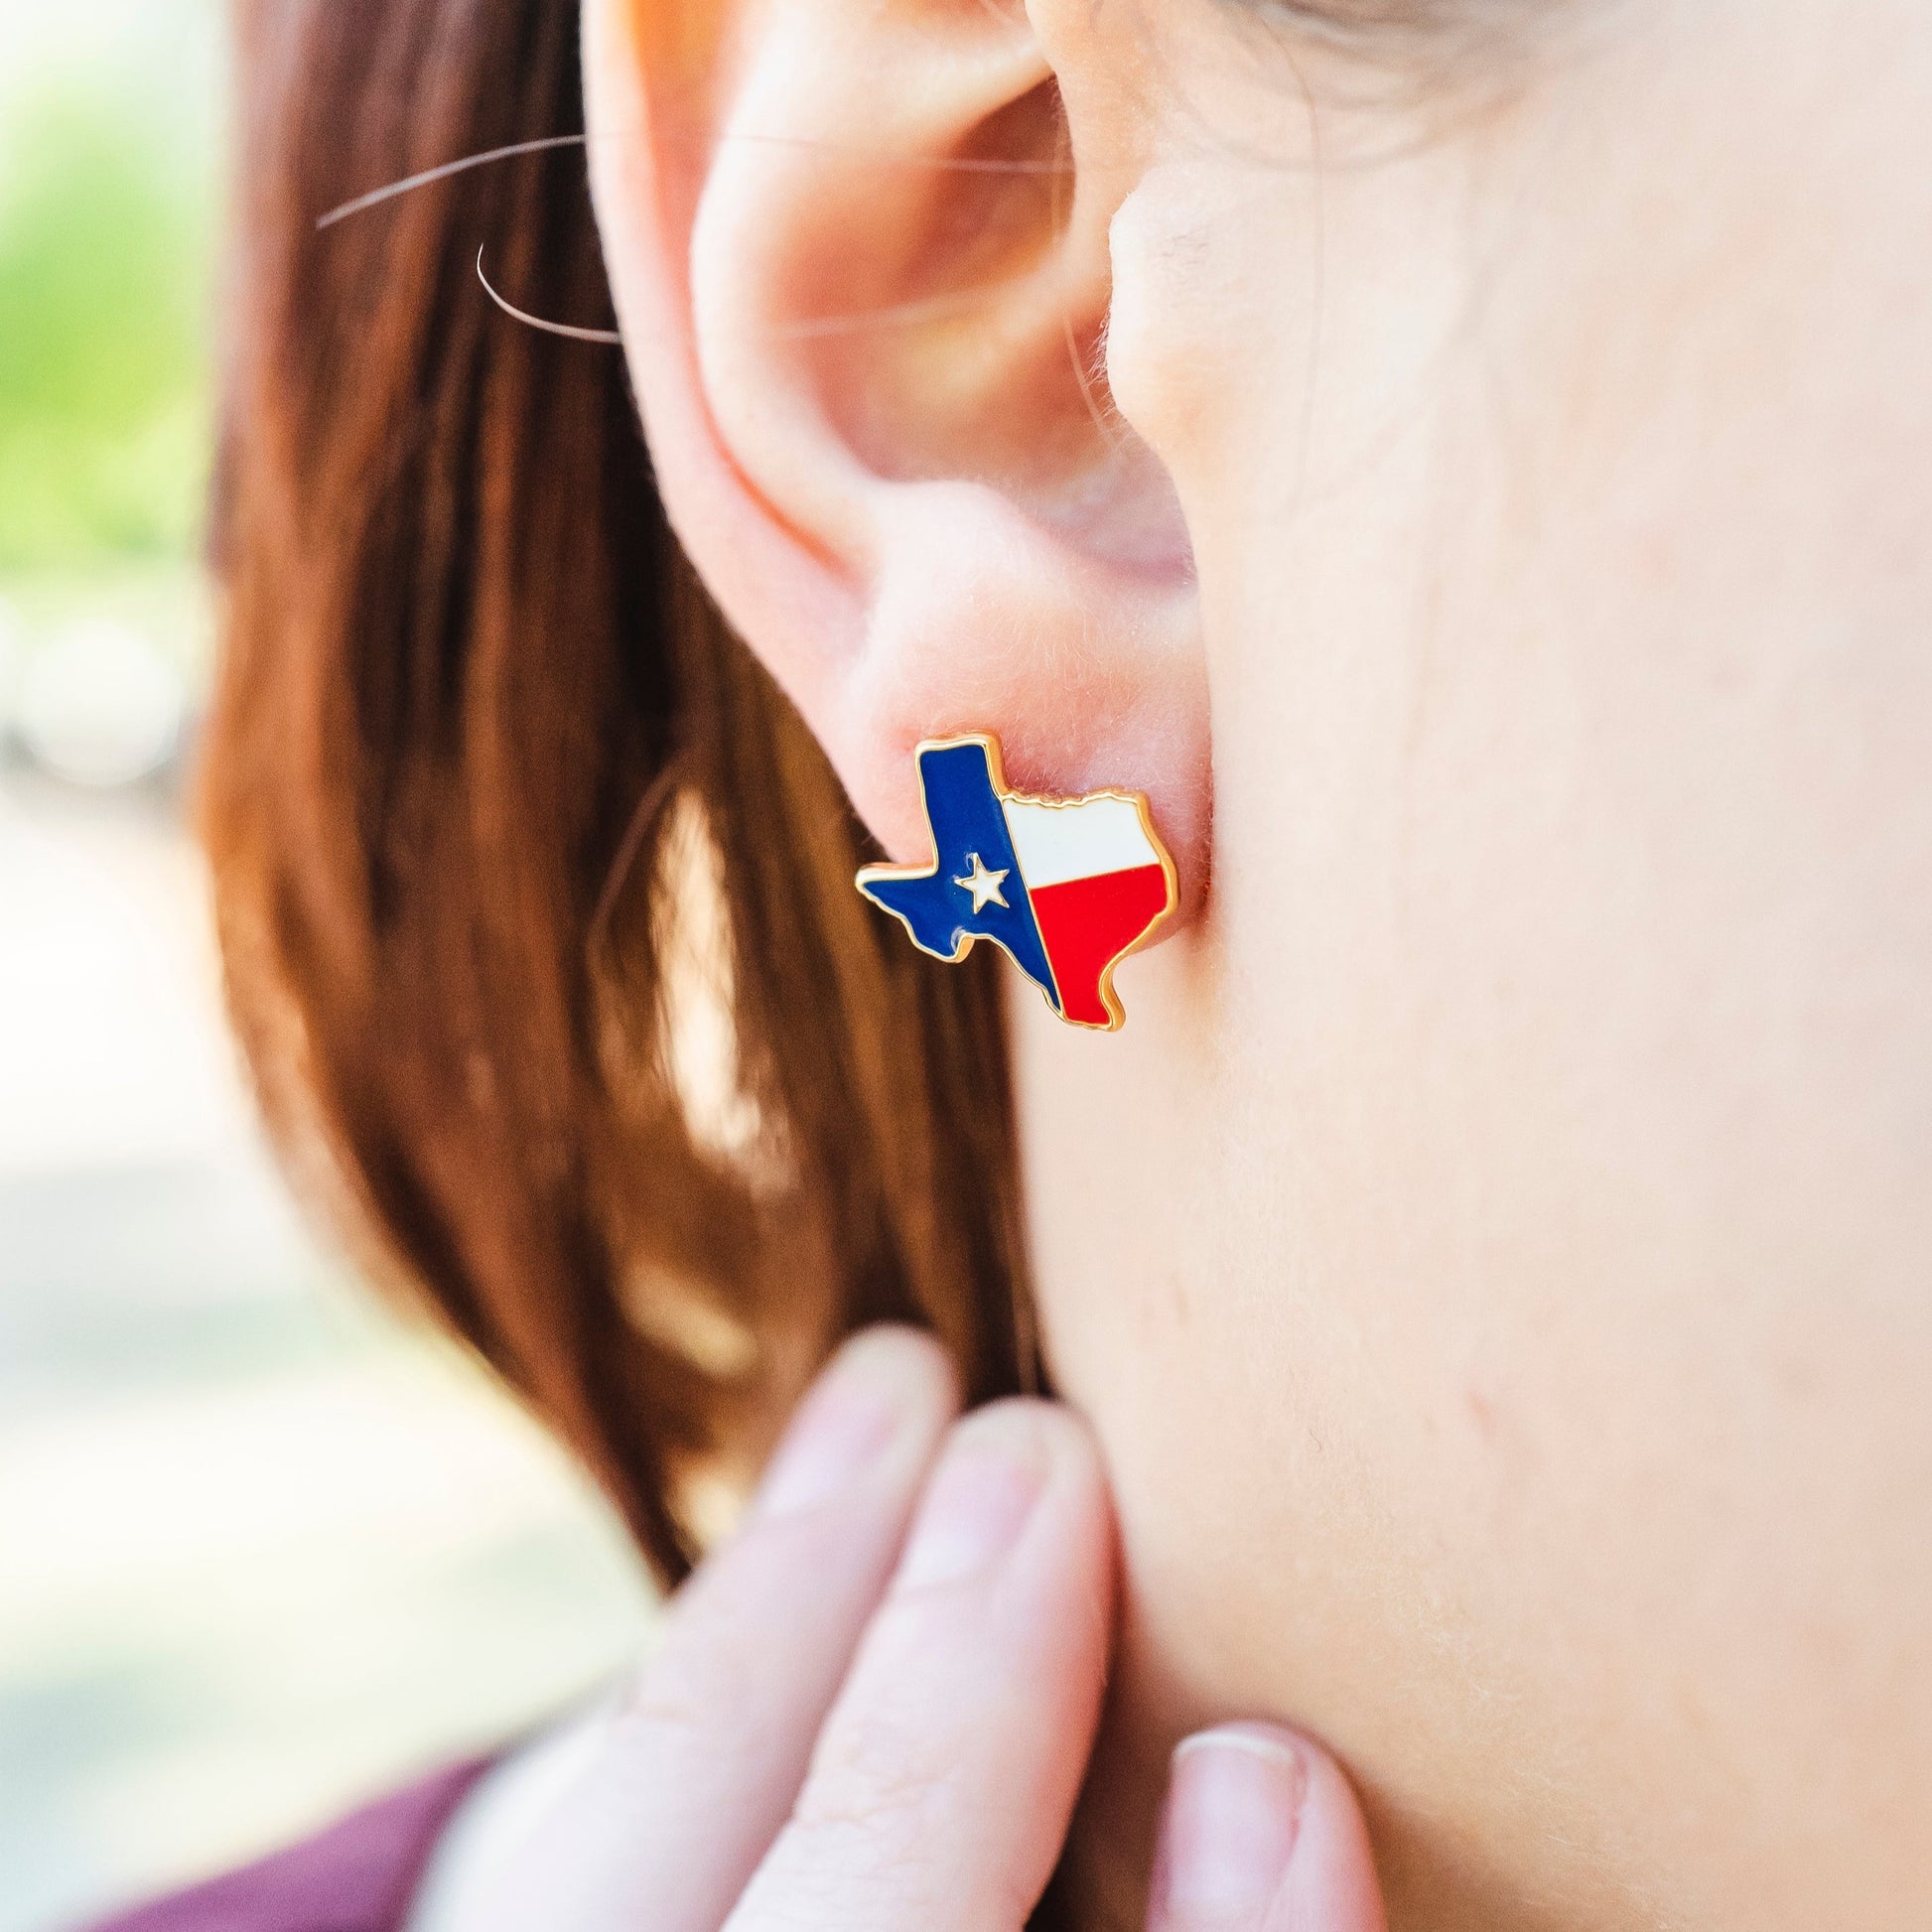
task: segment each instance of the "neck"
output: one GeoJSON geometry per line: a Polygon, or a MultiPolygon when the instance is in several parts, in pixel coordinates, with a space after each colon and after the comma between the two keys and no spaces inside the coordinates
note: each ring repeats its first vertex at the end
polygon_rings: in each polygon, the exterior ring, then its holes
{"type": "Polygon", "coordinates": [[[1056,1932],[1142,1932],[1146,1919],[1148,1883],[1172,1750],[1182,1734],[1208,1719],[1184,1709],[1185,1701],[1138,1639],[1131,1619],[1121,1639],[1107,1705],[1055,1886],[1057,1911],[1046,1919],[1056,1932]]]}

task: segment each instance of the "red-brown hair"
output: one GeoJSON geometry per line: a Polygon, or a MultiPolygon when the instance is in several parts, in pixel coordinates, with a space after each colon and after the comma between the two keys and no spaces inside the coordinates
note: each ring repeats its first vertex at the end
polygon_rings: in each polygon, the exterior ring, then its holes
{"type": "Polygon", "coordinates": [[[544,0],[243,0],[238,56],[243,145],[213,554],[225,595],[225,642],[201,790],[233,1012],[272,1128],[296,1175],[575,1446],[608,1486],[659,1576],[674,1582],[698,1553],[689,1478],[721,1460],[747,1461],[811,1363],[842,1331],[883,1316],[920,1321],[943,1337],[975,1398],[1015,1389],[1033,1370],[999,986],[991,948],[949,971],[922,960],[870,915],[850,882],[871,849],[807,731],[709,604],[666,531],[619,352],[531,334],[488,307],[473,272],[482,247],[502,287],[538,292],[545,311],[596,323],[609,310],[581,153],[551,152],[462,176],[318,233],[317,215],[362,191],[472,152],[582,129],[575,4],[544,0]],[[728,1013],[737,1132],[722,1133],[679,1066],[680,974],[705,973],[728,1013]]]}

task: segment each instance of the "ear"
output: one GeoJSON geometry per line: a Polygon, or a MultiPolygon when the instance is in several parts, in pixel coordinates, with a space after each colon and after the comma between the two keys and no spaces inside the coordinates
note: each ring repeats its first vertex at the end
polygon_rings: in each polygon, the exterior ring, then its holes
{"type": "Polygon", "coordinates": [[[1012,0],[585,0],[586,82],[593,175],[611,279],[662,493],[674,528],[720,605],[806,718],[866,821],[896,860],[919,861],[928,846],[912,752],[923,737],[995,733],[1016,788],[1058,796],[1117,786],[1145,791],[1179,872],[1183,907],[1198,899],[1207,873],[1207,701],[1190,547],[1167,474],[1112,406],[1101,365],[1109,303],[1108,219],[1134,178],[1130,116],[1108,113],[1102,75],[1078,75],[1084,123],[1071,126],[1035,22],[1012,0]]]}

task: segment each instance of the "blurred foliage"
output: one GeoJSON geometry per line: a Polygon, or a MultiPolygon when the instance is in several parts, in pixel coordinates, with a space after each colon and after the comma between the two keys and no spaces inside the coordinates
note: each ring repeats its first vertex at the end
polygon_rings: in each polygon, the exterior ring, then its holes
{"type": "Polygon", "coordinates": [[[184,141],[171,115],[141,111],[121,84],[92,84],[69,70],[18,101],[7,111],[0,176],[0,572],[63,570],[118,558],[180,557],[196,542],[206,482],[209,380],[207,307],[214,239],[213,142],[184,141]]]}

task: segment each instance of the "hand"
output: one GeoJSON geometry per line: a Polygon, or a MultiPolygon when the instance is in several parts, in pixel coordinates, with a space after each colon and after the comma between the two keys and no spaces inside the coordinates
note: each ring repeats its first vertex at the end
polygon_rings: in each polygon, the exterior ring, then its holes
{"type": "MultiPolygon", "coordinates": [[[[1064,1408],[1038,1402],[1003,1402],[958,1422],[951,1378],[937,1347],[906,1330],[877,1329],[847,1344],[811,1392],[776,1454],[744,1527],[684,1586],[637,1690],[602,1721],[570,1781],[493,1861],[486,1905],[457,1916],[470,1932],[1021,1932],[1057,1862],[1094,1737],[1113,1620],[1112,1531],[1103,1478],[1087,1432],[1064,1408]]],[[[1175,1754],[1151,1891],[1149,1932],[1382,1932],[1384,1922],[1360,1815],[1343,1775],[1315,1745],[1280,1727],[1242,1724],[1195,1734],[1175,1754]]]]}

